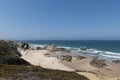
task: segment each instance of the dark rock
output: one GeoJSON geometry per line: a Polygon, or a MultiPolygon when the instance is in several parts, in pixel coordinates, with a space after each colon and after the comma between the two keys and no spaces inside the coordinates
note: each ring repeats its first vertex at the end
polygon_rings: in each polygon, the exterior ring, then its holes
{"type": "Polygon", "coordinates": [[[17,56],[20,57],[22,56],[20,52],[16,49],[12,51],[14,51],[14,54],[15,52],[17,56]]]}
{"type": "Polygon", "coordinates": [[[90,63],[92,66],[100,68],[105,68],[103,67],[107,66],[105,62],[105,60],[94,58],[90,63]]]}
{"type": "Polygon", "coordinates": [[[56,48],[56,51],[68,52],[70,52],[70,50],[63,48],[56,48]]]}
{"type": "Polygon", "coordinates": [[[24,42],[20,42],[22,43],[19,43],[19,47],[23,49],[29,49],[29,44],[24,42]]]}
{"type": "Polygon", "coordinates": [[[76,59],[81,60],[86,58],[86,57],[78,55],[77,54],[76,59]]]}
{"type": "Polygon", "coordinates": [[[46,57],[50,57],[51,55],[48,53],[44,54],[46,57]]]}
{"type": "Polygon", "coordinates": [[[88,49],[90,48],[88,48],[84,47],[79,49],[86,51],[88,49]]]}
{"type": "Polygon", "coordinates": [[[61,56],[60,58],[61,60],[70,62],[72,60],[72,56],[70,55],[64,55],[66,56],[61,56]]]}
{"type": "Polygon", "coordinates": [[[120,60],[114,60],[111,62],[116,63],[120,63],[120,60]]]}
{"type": "Polygon", "coordinates": [[[37,50],[41,50],[43,48],[40,47],[36,47],[37,50]]]}

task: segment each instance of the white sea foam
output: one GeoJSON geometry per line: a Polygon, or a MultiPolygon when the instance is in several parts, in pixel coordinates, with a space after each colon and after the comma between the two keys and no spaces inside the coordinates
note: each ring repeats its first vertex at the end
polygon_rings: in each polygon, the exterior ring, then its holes
{"type": "MultiPolygon", "coordinates": [[[[70,50],[76,51],[78,53],[85,53],[95,55],[99,55],[105,57],[112,58],[116,58],[120,59],[120,53],[111,52],[107,51],[102,51],[94,49],[91,49],[81,50],[81,48],[74,47],[62,46],[57,46],[57,48],[64,48],[70,50]]],[[[39,47],[43,47],[44,45],[35,44],[31,44],[32,47],[34,48],[39,47]]]]}
{"type": "Polygon", "coordinates": [[[38,47],[43,47],[45,45],[34,44],[30,44],[31,47],[35,49],[38,47]]]}
{"type": "Polygon", "coordinates": [[[120,56],[112,55],[107,55],[101,54],[102,56],[111,58],[115,58],[120,59],[120,56]]]}
{"type": "Polygon", "coordinates": [[[71,48],[71,47],[59,46],[56,47],[59,48],[64,48],[70,50],[71,48]]]}
{"type": "Polygon", "coordinates": [[[94,49],[90,49],[82,50],[79,48],[77,50],[78,53],[85,53],[95,55],[99,55],[105,57],[112,58],[116,58],[120,59],[120,53],[111,52],[107,51],[102,51],[94,49]]]}
{"type": "Polygon", "coordinates": [[[105,51],[101,51],[93,49],[88,50],[90,49],[83,51],[85,50],[78,50],[78,52],[83,52],[84,53],[85,52],[89,54],[99,55],[102,56],[112,58],[119,58],[120,60],[120,53],[111,52],[105,51]]]}

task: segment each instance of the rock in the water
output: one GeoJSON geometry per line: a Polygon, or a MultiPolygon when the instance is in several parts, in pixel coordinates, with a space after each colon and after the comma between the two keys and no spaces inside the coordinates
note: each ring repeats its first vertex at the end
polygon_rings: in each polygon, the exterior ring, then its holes
{"type": "Polygon", "coordinates": [[[56,48],[56,51],[68,52],[70,52],[70,50],[63,48],[56,48]]]}
{"type": "Polygon", "coordinates": [[[79,49],[86,51],[88,49],[90,48],[88,48],[84,47],[79,49]]]}
{"type": "Polygon", "coordinates": [[[36,47],[37,50],[41,50],[43,48],[40,47],[36,47]]]}
{"type": "Polygon", "coordinates": [[[52,51],[59,51],[66,52],[70,52],[70,50],[63,48],[57,48],[54,44],[50,45],[45,44],[42,48],[43,49],[49,50],[52,51]]]}
{"type": "Polygon", "coordinates": [[[53,44],[54,45],[47,46],[47,48],[45,49],[52,51],[56,50],[56,46],[53,44]]]}
{"type": "Polygon", "coordinates": [[[46,43],[44,46],[43,44],[43,49],[47,49],[48,45],[46,43]]]}

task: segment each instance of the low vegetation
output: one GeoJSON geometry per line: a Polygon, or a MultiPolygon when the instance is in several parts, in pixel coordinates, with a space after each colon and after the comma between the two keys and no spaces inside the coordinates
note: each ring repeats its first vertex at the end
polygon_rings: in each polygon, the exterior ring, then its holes
{"type": "Polygon", "coordinates": [[[31,66],[19,65],[20,66],[16,65],[9,65],[1,64],[0,67],[0,77],[3,77],[7,79],[9,78],[11,80],[27,80],[31,79],[36,80],[90,80],[85,77],[81,75],[79,75],[73,72],[69,72],[57,70],[52,70],[39,67],[35,66],[31,66]]]}
{"type": "Polygon", "coordinates": [[[4,40],[0,41],[0,64],[8,64],[13,65],[11,64],[16,65],[31,65],[29,63],[24,60],[18,57],[20,56],[19,51],[18,53],[16,46],[18,46],[13,43],[14,42],[8,41],[2,41],[4,40]]]}
{"type": "Polygon", "coordinates": [[[17,44],[16,46],[13,42],[9,41],[11,42],[6,41],[8,42],[4,41],[0,41],[0,78],[4,79],[5,80],[89,80],[89,79],[81,75],[76,74],[78,73],[73,72],[69,72],[57,70],[53,70],[47,69],[41,67],[35,66],[33,66],[26,61],[20,58],[19,56],[20,56],[19,52],[17,52],[17,44]]]}

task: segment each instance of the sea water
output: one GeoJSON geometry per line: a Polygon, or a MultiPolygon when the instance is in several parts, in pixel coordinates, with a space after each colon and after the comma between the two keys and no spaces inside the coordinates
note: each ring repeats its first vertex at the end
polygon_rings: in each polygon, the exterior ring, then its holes
{"type": "Polygon", "coordinates": [[[120,40],[26,40],[24,41],[30,44],[35,47],[39,46],[40,47],[41,47],[45,44],[51,45],[52,44],[57,45],[55,46],[60,47],[68,49],[72,51],[75,51],[79,53],[85,53],[93,55],[95,55],[99,53],[99,55],[106,57],[112,58],[116,58],[120,59],[120,40]],[[81,50],[81,48],[87,48],[87,50],[81,50]]]}

